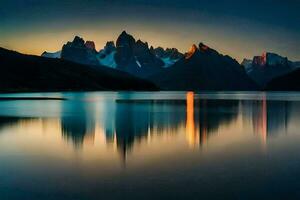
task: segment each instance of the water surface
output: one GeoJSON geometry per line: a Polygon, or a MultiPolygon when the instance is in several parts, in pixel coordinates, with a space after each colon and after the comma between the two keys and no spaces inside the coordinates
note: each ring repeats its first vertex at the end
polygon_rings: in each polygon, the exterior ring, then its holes
{"type": "Polygon", "coordinates": [[[99,92],[73,93],[48,93],[0,94],[0,113],[0,199],[159,199],[259,199],[300,199],[300,93],[250,93],[234,92],[228,93],[157,92],[153,93],[99,92]]]}

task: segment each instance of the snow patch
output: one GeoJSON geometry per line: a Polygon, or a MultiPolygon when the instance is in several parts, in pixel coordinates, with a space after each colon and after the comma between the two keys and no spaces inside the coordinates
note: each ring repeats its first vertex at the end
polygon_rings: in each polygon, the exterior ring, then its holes
{"type": "Polygon", "coordinates": [[[142,66],[140,62],[136,59],[136,63],[141,69],[142,66]]]}
{"type": "Polygon", "coordinates": [[[137,60],[135,60],[136,64],[141,68],[142,67],[141,63],[137,60]]]}
{"type": "Polygon", "coordinates": [[[41,55],[42,57],[51,58],[61,58],[61,51],[58,51],[53,53],[49,52],[45,52],[41,55]]]}
{"type": "Polygon", "coordinates": [[[172,59],[169,57],[165,57],[167,58],[161,58],[165,65],[162,67],[167,68],[175,64],[179,59],[172,59]]]}
{"type": "Polygon", "coordinates": [[[116,51],[115,51],[111,52],[111,53],[107,55],[102,53],[102,52],[97,56],[98,60],[101,65],[106,66],[112,68],[116,68],[117,66],[116,62],[115,61],[114,57],[116,53],[116,51]]]}

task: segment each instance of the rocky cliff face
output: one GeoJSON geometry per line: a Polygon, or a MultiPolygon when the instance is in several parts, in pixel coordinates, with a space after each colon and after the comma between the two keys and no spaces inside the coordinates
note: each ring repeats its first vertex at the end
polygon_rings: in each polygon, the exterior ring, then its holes
{"type": "Polygon", "coordinates": [[[96,51],[96,47],[94,42],[92,41],[86,41],[85,43],[85,47],[93,51],[96,51]]]}
{"type": "Polygon", "coordinates": [[[137,76],[141,77],[145,77],[156,72],[162,68],[164,64],[162,60],[156,57],[154,53],[150,50],[147,42],[143,42],[140,40],[135,40],[133,36],[130,35],[123,31],[117,40],[116,45],[116,53],[114,57],[118,69],[125,71],[137,76]]]}
{"type": "Polygon", "coordinates": [[[198,48],[194,43],[186,54],[185,52],[185,59],[190,59],[191,58],[196,54],[200,52],[198,48]]]}
{"type": "Polygon", "coordinates": [[[61,54],[61,58],[65,60],[67,60],[82,64],[93,65],[99,65],[99,62],[97,58],[97,53],[95,49],[95,45],[94,42],[90,41],[85,42],[81,37],[76,36],[72,42],[69,42],[63,46],[61,54]]]}
{"type": "Polygon", "coordinates": [[[260,85],[263,87],[264,86],[270,81],[275,78],[279,76],[281,76],[292,71],[295,67],[293,63],[286,58],[274,53],[265,52],[260,56],[254,56],[253,60],[249,60],[245,59],[242,63],[242,64],[245,68],[246,71],[250,77],[260,85]]]}
{"type": "Polygon", "coordinates": [[[135,44],[135,39],[130,35],[123,31],[116,41],[116,51],[115,60],[117,64],[119,69],[124,70],[129,66],[127,65],[132,65],[135,61],[133,53],[133,48],[135,44]]]}

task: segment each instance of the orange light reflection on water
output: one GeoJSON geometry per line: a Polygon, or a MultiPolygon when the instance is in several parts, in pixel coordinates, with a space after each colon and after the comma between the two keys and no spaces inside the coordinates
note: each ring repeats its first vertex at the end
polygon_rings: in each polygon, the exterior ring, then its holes
{"type": "Polygon", "coordinates": [[[191,147],[195,147],[199,146],[199,140],[200,142],[199,134],[196,129],[195,122],[194,103],[195,105],[194,98],[194,92],[188,92],[186,95],[186,134],[187,140],[189,144],[191,147]]]}

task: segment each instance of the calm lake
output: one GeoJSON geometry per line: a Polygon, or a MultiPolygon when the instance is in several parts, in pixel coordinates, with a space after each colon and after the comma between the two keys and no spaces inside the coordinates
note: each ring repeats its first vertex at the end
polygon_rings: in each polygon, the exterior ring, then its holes
{"type": "Polygon", "coordinates": [[[161,92],[128,93],[124,92],[97,92],[71,93],[46,93],[0,94],[0,200],[24,199],[71,199],[223,199],[300,199],[300,93],[225,93],[161,92]],[[29,99],[10,99],[6,97],[25,97],[29,99]]]}

